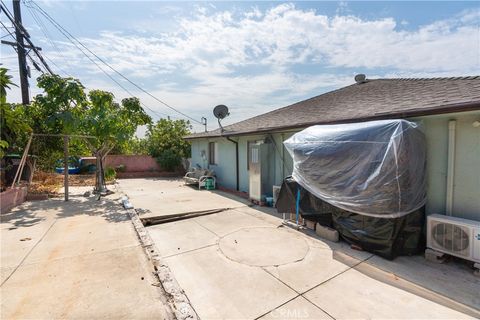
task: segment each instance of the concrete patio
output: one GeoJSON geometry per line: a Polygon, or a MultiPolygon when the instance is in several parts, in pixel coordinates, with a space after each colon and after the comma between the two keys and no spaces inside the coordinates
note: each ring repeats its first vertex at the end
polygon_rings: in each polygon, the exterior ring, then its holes
{"type": "Polygon", "coordinates": [[[218,213],[146,227],[156,246],[163,262],[167,264],[200,318],[207,319],[229,318],[246,319],[290,319],[294,318],[327,319],[379,318],[402,319],[446,319],[480,318],[480,280],[467,270],[456,265],[439,265],[427,262],[421,257],[401,257],[393,261],[387,261],[369,253],[353,250],[345,243],[332,243],[308,234],[282,226],[280,217],[270,208],[250,207],[246,201],[218,191],[199,191],[190,187],[183,186],[180,180],[164,179],[133,179],[119,181],[120,189],[129,196],[140,217],[150,217],[187,212],[217,209],[225,209],[218,213]]]}
{"type": "Polygon", "coordinates": [[[170,319],[172,315],[161,291],[157,285],[158,281],[152,273],[153,267],[147,259],[128,216],[117,203],[118,193],[97,201],[94,197],[82,197],[87,188],[71,188],[72,194],[68,203],[59,198],[42,201],[27,202],[8,213],[1,215],[0,233],[1,245],[1,319],[49,319],[54,318],[113,319],[149,319],[153,318],[170,319]]]}

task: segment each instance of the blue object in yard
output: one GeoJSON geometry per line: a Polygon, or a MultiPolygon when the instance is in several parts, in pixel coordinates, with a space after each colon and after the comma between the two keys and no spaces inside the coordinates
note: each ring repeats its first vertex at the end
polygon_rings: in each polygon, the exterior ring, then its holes
{"type": "MultiPolygon", "coordinates": [[[[79,159],[75,157],[69,157],[68,169],[68,173],[71,174],[77,174],[79,173],[81,169],[79,163],[79,159]]],[[[62,174],[64,173],[64,163],[63,159],[59,159],[56,164],[55,171],[56,172],[62,174]]]]}
{"type": "Polygon", "coordinates": [[[296,223],[298,226],[299,218],[299,213],[300,199],[301,191],[300,193],[301,189],[299,185],[297,191],[296,208],[296,223]]]}
{"type": "Polygon", "coordinates": [[[273,207],[273,197],[266,197],[265,199],[266,201],[266,205],[270,207],[273,207]]]}
{"type": "MultiPolygon", "coordinates": [[[[78,167],[69,167],[68,169],[68,173],[71,174],[78,174],[80,172],[80,168],[78,167]]],[[[63,174],[64,172],[64,168],[62,167],[56,167],[55,170],[58,173],[63,174]]]]}

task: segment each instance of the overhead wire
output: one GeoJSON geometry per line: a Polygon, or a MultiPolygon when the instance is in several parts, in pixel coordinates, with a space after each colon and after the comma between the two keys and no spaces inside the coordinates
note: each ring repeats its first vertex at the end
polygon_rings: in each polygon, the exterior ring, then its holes
{"type": "MultiPolygon", "coordinates": [[[[46,17],[55,28],[65,37],[87,58],[100,70],[111,80],[118,86],[121,88],[131,96],[135,96],[124,86],[114,78],[107,72],[90,56],[80,47],[72,40],[73,36],[69,36],[69,32],[58,26],[47,17],[46,17]]],[[[149,107],[144,103],[140,101],[143,107],[144,107],[152,113],[156,115],[157,117],[162,118],[169,115],[154,110],[149,107]]],[[[30,6],[25,2],[26,7],[34,9],[36,8],[30,6]]],[[[32,1],[31,3],[36,4],[32,1]]],[[[43,14],[42,11],[39,12],[43,14]]]]}
{"type": "MultiPolygon", "coordinates": [[[[26,48],[22,45],[16,41],[16,37],[12,34],[10,34],[10,35],[14,41],[17,46],[22,46],[20,47],[24,48],[26,55],[30,60],[35,69],[42,73],[44,73],[44,72],[40,67],[40,66],[34,59],[30,54],[28,48],[26,48]]],[[[17,48],[14,46],[13,45],[13,49],[17,52],[17,48]]],[[[17,58],[15,57],[7,57],[10,58],[17,58]]],[[[10,70],[13,71],[19,71],[17,70],[10,70]]],[[[5,27],[3,24],[2,22],[2,26],[5,27]]]]}
{"type": "MultiPolygon", "coordinates": [[[[27,6],[27,8],[30,14],[37,24],[47,40],[52,48],[65,60],[63,61],[67,61],[66,57],[63,55],[56,45],[42,20],[38,17],[36,12],[31,8],[27,6]]],[[[70,73],[66,71],[61,67],[54,61],[47,56],[44,57],[49,61],[68,77],[73,77],[70,73]]]]}
{"type": "MultiPolygon", "coordinates": [[[[152,94],[131,80],[122,73],[114,68],[90,49],[74,36],[64,28],[53,18],[34,1],[30,0],[24,3],[30,3],[36,7],[31,7],[37,10],[43,15],[67,38],[71,43],[76,42],[96,58],[107,67],[128,82],[135,87],[155,100],[165,106],[187,118],[199,124],[203,125],[203,123],[190,116],[183,112],[171,106],[157,97],[152,94]],[[74,41],[70,40],[73,39],[74,41]]],[[[74,45],[78,48],[76,44],[74,45]]],[[[116,80],[114,81],[118,84],[116,80]]]]}
{"type": "MultiPolygon", "coordinates": [[[[112,67],[92,52],[76,38],[60,25],[35,3],[31,1],[38,8],[40,13],[45,16],[56,29],[64,36],[93,63],[99,69],[115,83],[132,97],[135,96],[130,91],[115,79],[107,72],[94,60],[79,47],[75,42],[76,41],[83,47],[94,55],[94,56],[111,69],[115,71],[112,67]]],[[[170,118],[170,116],[164,113],[152,109],[140,101],[141,104],[152,113],[160,118],[166,117],[170,118]]],[[[23,27],[18,25],[13,19],[9,19],[14,24],[13,28],[17,27],[25,36],[29,36],[27,32],[23,27]]],[[[44,72],[27,51],[27,55],[36,69],[42,73],[44,72]]],[[[3,0],[0,0],[1,8],[2,9],[11,16],[11,13],[8,8],[4,3],[3,0]]],[[[61,69],[53,60],[45,56],[45,58],[61,69]]],[[[40,17],[35,18],[32,12],[32,16],[41,28],[39,21],[40,17]]],[[[11,33],[10,33],[12,37],[19,46],[22,46],[16,41],[16,37],[11,33]]],[[[27,8],[35,10],[35,8],[30,6],[25,2],[27,8]]],[[[2,23],[4,28],[8,33],[8,27],[2,23]]],[[[47,38],[49,38],[44,30],[41,30],[47,38]]],[[[69,74],[63,70],[62,70],[65,74],[69,74]]],[[[195,119],[191,118],[192,120],[196,121],[195,119]]],[[[23,45],[22,47],[27,50],[23,45]]],[[[42,22],[42,25],[46,28],[42,22]]]]}
{"type": "MultiPolygon", "coordinates": [[[[30,39],[30,35],[29,35],[27,30],[22,26],[24,25],[19,24],[16,22],[14,17],[11,13],[7,6],[4,4],[3,0],[0,0],[0,8],[5,14],[10,21],[16,28],[17,31],[21,33],[23,37],[29,45],[29,49],[33,50],[33,51],[41,62],[41,63],[49,73],[53,73],[52,71],[37,48],[38,47],[35,47],[30,39]]],[[[17,45],[20,45],[24,50],[25,48],[26,47],[17,42],[17,45]]],[[[38,66],[33,62],[34,66],[38,69],[38,66]]]]}
{"type": "MultiPolygon", "coordinates": [[[[68,36],[59,30],[76,48],[82,52],[82,54],[86,57],[100,70],[111,80],[131,96],[134,96],[131,92],[114,78],[107,72],[94,60],[72,41],[71,40],[68,36]]],[[[150,108],[142,102],[140,101],[141,104],[151,112],[161,118],[168,115],[160,113],[150,108]]]]}
{"type": "Polygon", "coordinates": [[[15,28],[12,26],[6,26],[0,19],[0,23],[3,27],[7,33],[7,35],[2,36],[2,38],[12,35],[10,36],[14,36],[13,32],[7,29],[11,28],[15,28]]]}

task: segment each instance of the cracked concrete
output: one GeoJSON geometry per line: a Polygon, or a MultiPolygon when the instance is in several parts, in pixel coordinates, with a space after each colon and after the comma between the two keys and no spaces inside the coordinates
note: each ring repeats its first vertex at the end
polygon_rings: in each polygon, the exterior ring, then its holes
{"type": "Polygon", "coordinates": [[[228,194],[220,192],[212,192],[205,190],[201,192],[192,192],[199,190],[192,187],[183,186],[183,179],[161,178],[151,178],[149,179],[127,179],[119,180],[120,186],[127,194],[131,202],[134,206],[140,218],[145,218],[155,216],[159,216],[214,209],[225,208],[233,208],[242,207],[248,204],[247,200],[233,198],[228,194]],[[206,194],[210,200],[207,202],[203,201],[206,194]],[[142,183],[137,182],[142,181],[142,183]]]}
{"type": "Polygon", "coordinates": [[[0,224],[2,285],[0,289],[1,295],[1,319],[89,318],[94,319],[149,319],[153,318],[168,319],[174,318],[160,289],[154,285],[158,282],[152,273],[154,269],[145,256],[128,216],[115,200],[116,194],[97,201],[93,197],[85,198],[82,191],[71,188],[72,194],[68,203],[55,199],[25,203],[8,214],[2,215],[0,224]]]}
{"type": "MultiPolygon", "coordinates": [[[[369,253],[352,250],[344,243],[331,243],[295,230],[278,228],[282,220],[268,208],[251,208],[240,202],[239,206],[224,212],[146,228],[162,256],[161,261],[166,264],[200,318],[209,319],[227,318],[240,319],[299,319],[404,318],[429,319],[433,318],[456,319],[470,318],[477,315],[476,310],[425,289],[430,295],[422,294],[414,284],[385,272],[386,276],[368,261],[376,257],[369,253]],[[301,244],[294,241],[300,237],[309,249],[305,254],[301,244]],[[244,232],[263,228],[269,232],[244,232]],[[247,245],[238,248],[239,241],[247,245]]],[[[158,197],[156,207],[151,206],[149,215],[154,216],[157,210],[161,216],[179,193],[183,198],[192,193],[191,211],[200,210],[232,206],[230,198],[215,202],[220,193],[196,190],[178,185],[179,190],[166,193],[158,197]]],[[[150,187],[157,196],[165,187],[173,187],[161,181],[138,180],[128,182],[128,186],[141,186],[145,190],[150,187]]],[[[135,206],[143,207],[142,198],[132,199],[135,206]]]]}
{"type": "Polygon", "coordinates": [[[271,226],[269,227],[252,227],[242,228],[223,237],[218,242],[218,247],[222,254],[232,261],[251,266],[259,266],[261,267],[285,265],[295,263],[303,260],[309,251],[309,247],[306,241],[300,236],[283,228],[278,230],[278,227],[271,226]]]}

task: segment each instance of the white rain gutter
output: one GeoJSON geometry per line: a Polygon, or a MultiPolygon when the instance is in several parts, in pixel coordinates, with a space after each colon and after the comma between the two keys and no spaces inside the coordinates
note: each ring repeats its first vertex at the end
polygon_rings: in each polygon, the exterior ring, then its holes
{"type": "Polygon", "coordinates": [[[450,120],[448,126],[449,129],[448,134],[448,146],[447,175],[446,198],[446,214],[451,217],[453,209],[454,191],[454,181],[455,159],[455,146],[456,138],[455,140],[456,132],[456,120],[450,120]]]}

